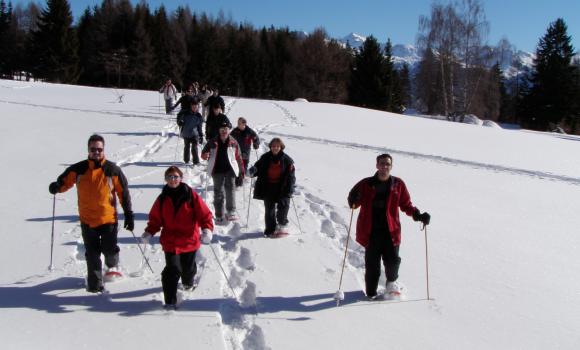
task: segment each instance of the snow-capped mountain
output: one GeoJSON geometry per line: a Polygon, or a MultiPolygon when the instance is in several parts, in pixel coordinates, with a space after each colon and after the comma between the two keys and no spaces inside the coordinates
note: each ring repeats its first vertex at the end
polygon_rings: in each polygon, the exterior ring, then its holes
{"type": "MultiPolygon", "coordinates": [[[[490,66],[499,61],[502,70],[506,76],[513,76],[518,72],[532,67],[535,55],[529,52],[518,50],[506,50],[499,52],[492,50],[492,57],[488,60],[490,66]]],[[[392,49],[392,53],[395,66],[400,67],[406,62],[413,71],[422,58],[420,50],[416,46],[408,44],[393,44],[392,49]]],[[[365,36],[355,33],[351,33],[346,36],[337,40],[341,43],[355,49],[360,49],[366,40],[365,36]]],[[[385,43],[381,43],[381,47],[384,49],[385,43]]]]}

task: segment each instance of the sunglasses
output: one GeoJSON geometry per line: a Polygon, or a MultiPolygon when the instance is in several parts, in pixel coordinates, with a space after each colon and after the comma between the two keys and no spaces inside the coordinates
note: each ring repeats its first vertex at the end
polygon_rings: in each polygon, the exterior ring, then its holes
{"type": "Polygon", "coordinates": [[[165,178],[167,181],[173,180],[177,180],[180,179],[180,176],[178,175],[169,175],[165,176],[165,178]]]}
{"type": "Polygon", "coordinates": [[[92,147],[89,149],[91,153],[101,153],[105,150],[102,148],[92,147]]]}

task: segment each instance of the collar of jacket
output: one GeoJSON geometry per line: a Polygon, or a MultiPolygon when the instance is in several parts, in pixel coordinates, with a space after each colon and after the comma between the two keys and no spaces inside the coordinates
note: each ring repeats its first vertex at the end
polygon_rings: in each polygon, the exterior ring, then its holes
{"type": "Polygon", "coordinates": [[[102,167],[105,163],[106,162],[106,158],[103,158],[102,161],[98,162],[95,161],[91,159],[88,159],[88,164],[90,169],[95,169],[102,168],[102,167]]]}
{"type": "MultiPolygon", "coordinates": [[[[379,183],[382,182],[378,177],[378,170],[371,178],[370,184],[374,187],[379,183]]],[[[392,185],[393,183],[393,176],[389,174],[389,178],[387,180],[388,183],[392,185]]]]}

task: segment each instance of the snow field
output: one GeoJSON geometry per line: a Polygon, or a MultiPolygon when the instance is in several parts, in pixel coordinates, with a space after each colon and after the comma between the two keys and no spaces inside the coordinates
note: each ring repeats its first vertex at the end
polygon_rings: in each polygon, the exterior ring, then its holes
{"type": "MultiPolygon", "coordinates": [[[[403,349],[463,348],[478,349],[548,348],[575,349],[580,340],[577,335],[580,282],[574,277],[578,269],[579,225],[580,181],[576,156],[580,146],[575,137],[488,128],[401,116],[338,105],[226,98],[226,110],[233,124],[243,115],[264,141],[257,154],[267,151],[265,144],[273,137],[282,137],[288,154],[295,160],[298,186],[289,213],[291,236],[276,240],[263,238],[263,202],[252,200],[246,228],[250,180],[237,193],[238,222],[216,228],[212,245],[220,264],[208,246],[202,246],[198,255],[198,287],[193,293],[181,293],[182,302],[177,312],[163,312],[160,274],[165,261],[156,237],[146,251],[155,274],[146,270],[132,234],[120,229],[121,264],[126,275],[140,271],[144,274],[107,285],[109,293],[98,297],[84,292],[85,265],[74,189],[56,197],[54,271],[48,272],[52,201],[46,187],[67,166],[86,157],[86,138],[95,131],[106,138],[106,157],[120,164],[128,178],[136,217],[135,235],[141,235],[150,208],[162,187],[165,168],[177,163],[185,174],[185,181],[201,194],[205,193],[205,167],[180,166],[183,143],[171,118],[160,113],[158,93],[123,90],[124,103],[117,103],[115,91],[62,85],[0,81],[0,147],[5,171],[0,176],[5,200],[1,204],[3,241],[0,263],[5,267],[0,275],[0,306],[4,313],[0,335],[9,348],[95,348],[94,334],[108,334],[108,348],[193,347],[222,349],[356,348],[385,346],[403,349]],[[345,203],[348,190],[360,179],[373,174],[376,154],[389,151],[394,157],[393,174],[405,180],[415,205],[432,214],[432,224],[428,227],[431,301],[426,301],[424,231],[402,213],[403,236],[400,280],[408,289],[407,302],[363,302],[364,250],[354,242],[355,212],[342,286],[346,298],[338,309],[332,297],[337,290],[351,212],[345,203]],[[223,266],[236,296],[236,300],[221,270],[223,266]]],[[[210,179],[206,201],[213,210],[212,184],[210,179]]]]}

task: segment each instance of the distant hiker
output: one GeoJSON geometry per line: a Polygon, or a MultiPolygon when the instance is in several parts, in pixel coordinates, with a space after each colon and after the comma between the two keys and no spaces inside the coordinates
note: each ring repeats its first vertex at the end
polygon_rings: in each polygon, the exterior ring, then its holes
{"type": "Polygon", "coordinates": [[[179,119],[180,115],[191,110],[191,104],[192,104],[195,97],[194,92],[194,90],[191,86],[177,101],[171,108],[172,112],[177,106],[181,106],[180,110],[178,113],[177,118],[179,119]]]}
{"type": "Polygon", "coordinates": [[[190,291],[196,288],[194,278],[197,271],[197,267],[195,259],[201,243],[207,244],[211,243],[214,228],[211,211],[199,195],[186,184],[182,182],[183,174],[179,168],[172,166],[165,171],[165,178],[166,184],[155,201],[149,213],[147,226],[141,237],[144,244],[148,243],[150,238],[161,230],[160,243],[165,254],[166,265],[162,272],[162,286],[164,295],[165,307],[169,309],[176,308],[178,284],[180,277],[183,290],[190,291]]]}
{"type": "MultiPolygon", "coordinates": [[[[250,160],[251,147],[253,143],[253,149],[258,149],[260,142],[259,138],[255,131],[248,126],[247,125],[247,121],[244,117],[240,117],[237,123],[237,127],[231,131],[230,135],[235,138],[239,145],[241,150],[243,163],[244,167],[244,173],[247,173],[249,158],[250,160]]],[[[241,178],[236,178],[236,186],[242,186],[243,182],[241,178]]]]}
{"type": "Polygon", "coordinates": [[[206,104],[212,108],[216,103],[220,106],[222,114],[223,113],[225,113],[225,104],[224,99],[220,96],[219,91],[219,89],[213,87],[212,91],[212,95],[210,95],[207,99],[206,104]]]}
{"type": "Polygon", "coordinates": [[[189,107],[189,111],[181,113],[177,118],[177,122],[181,129],[181,136],[184,140],[184,147],[183,160],[185,164],[188,164],[190,159],[190,154],[192,157],[192,161],[194,165],[198,165],[200,161],[199,158],[197,145],[203,143],[203,134],[202,129],[203,119],[201,115],[198,111],[198,106],[199,100],[195,97],[191,99],[191,103],[189,107]]]}
{"type": "Polygon", "coordinates": [[[49,192],[53,194],[65,192],[75,185],[77,189],[79,214],[87,267],[87,291],[93,293],[104,291],[102,270],[101,253],[105,256],[105,263],[107,270],[105,275],[106,279],[113,279],[121,276],[118,266],[120,249],[117,244],[118,222],[116,204],[118,198],[124,213],[124,223],[123,227],[130,231],[134,230],[134,219],[127,180],[121,169],[116,164],[105,159],[104,147],[105,143],[103,136],[94,134],[88,140],[88,159],[69,166],[56,180],[49,185],[49,192]]]}
{"type": "Polygon", "coordinates": [[[251,177],[258,176],[254,188],[254,199],[264,200],[265,214],[265,229],[264,233],[265,237],[270,237],[277,238],[288,234],[287,226],[288,224],[288,214],[291,198],[294,192],[296,179],[295,174],[294,161],[284,152],[285,146],[283,142],[280,138],[273,138],[269,144],[270,151],[262,155],[260,158],[248,172],[251,177]]]}
{"type": "Polygon", "coordinates": [[[399,219],[399,208],[415,221],[419,221],[426,225],[430,223],[430,214],[422,213],[412,205],[411,199],[405,184],[401,179],[390,174],[393,163],[392,157],[388,154],[382,154],[376,157],[376,167],[377,171],[374,176],[363,179],[352,188],[348,196],[348,204],[353,209],[360,208],[356,229],[356,241],[365,248],[365,280],[367,297],[373,299],[377,297],[377,289],[381,271],[380,263],[382,259],[385,269],[386,281],[386,293],[398,296],[401,292],[401,287],[397,280],[401,259],[399,255],[399,249],[401,241],[401,227],[399,219]]]}
{"type": "Polygon", "coordinates": [[[224,123],[228,124],[228,126],[231,130],[232,125],[229,119],[226,115],[222,113],[222,109],[218,101],[214,101],[212,105],[209,113],[206,120],[206,132],[205,132],[207,140],[217,137],[219,133],[219,126],[224,123]]]}
{"type": "Polygon", "coordinates": [[[204,85],[199,92],[198,97],[200,98],[202,107],[202,115],[205,121],[205,117],[206,119],[210,108],[208,104],[207,103],[207,99],[213,94],[212,92],[207,85],[204,85]]]}
{"type": "Polygon", "coordinates": [[[166,114],[171,114],[172,109],[173,101],[177,99],[177,89],[172,83],[171,79],[167,79],[164,85],[160,88],[159,93],[161,93],[164,95],[165,105],[166,114]]]}
{"type": "Polygon", "coordinates": [[[214,187],[214,207],[216,219],[216,223],[223,224],[226,220],[230,221],[237,220],[235,197],[235,189],[234,184],[235,180],[239,175],[243,178],[244,172],[241,155],[238,144],[234,138],[229,135],[231,125],[224,121],[218,128],[219,132],[218,136],[208,140],[202,151],[202,159],[208,160],[207,170],[208,174],[212,176],[214,187]],[[224,203],[224,188],[225,192],[226,208],[227,212],[225,218],[223,213],[224,203]]]}

